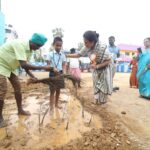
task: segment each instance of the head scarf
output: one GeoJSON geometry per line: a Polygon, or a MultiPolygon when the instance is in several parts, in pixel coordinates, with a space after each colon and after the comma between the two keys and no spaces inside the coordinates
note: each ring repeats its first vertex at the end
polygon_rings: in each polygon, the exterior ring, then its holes
{"type": "Polygon", "coordinates": [[[43,45],[46,43],[47,39],[43,34],[35,33],[31,36],[33,37],[29,40],[34,43],[42,46],[43,45]]]}

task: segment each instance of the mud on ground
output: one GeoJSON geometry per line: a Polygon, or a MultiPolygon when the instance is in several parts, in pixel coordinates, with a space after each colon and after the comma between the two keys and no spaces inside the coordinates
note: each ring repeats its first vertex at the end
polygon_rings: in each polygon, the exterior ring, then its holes
{"type": "Polygon", "coordinates": [[[92,90],[92,88],[91,87],[87,87],[87,83],[84,88],[79,90],[78,93],[78,98],[81,102],[84,101],[84,108],[92,114],[98,114],[102,121],[103,127],[102,129],[94,129],[91,131],[83,134],[82,137],[82,138],[72,141],[66,145],[55,149],[56,150],[136,150],[141,149],[139,145],[134,141],[131,140],[125,131],[124,125],[122,123],[119,119],[118,116],[112,113],[108,112],[106,108],[104,107],[98,106],[91,104],[91,100],[93,99],[92,90]]]}
{"type": "MultiPolygon", "coordinates": [[[[15,135],[15,137],[7,136],[4,139],[0,140],[0,150],[6,149],[13,150],[23,150],[21,149],[28,150],[36,149],[47,150],[135,150],[142,149],[138,143],[130,139],[127,132],[126,133],[125,128],[118,116],[108,111],[105,107],[97,106],[91,104],[91,100],[93,99],[92,90],[91,86],[86,87],[88,85],[84,84],[82,89],[78,90],[77,97],[80,101],[83,106],[83,100],[84,102],[84,109],[91,114],[100,116],[99,117],[102,122],[102,128],[94,128],[90,131],[84,132],[81,137],[72,140],[68,143],[64,145],[56,146],[46,145],[42,143],[42,141],[37,140],[37,143],[33,143],[35,144],[31,147],[27,146],[27,142],[32,142],[32,139],[28,132],[23,135],[15,135]],[[41,141],[41,146],[39,148],[35,146],[34,145],[39,144],[39,146],[41,141]]],[[[24,81],[22,84],[23,97],[26,98],[33,95],[34,96],[34,92],[40,92],[45,95],[48,94],[49,90],[42,84],[38,84],[30,86],[27,86],[24,81]]],[[[7,98],[8,100],[13,99],[13,95],[11,85],[8,91],[7,98]]],[[[69,86],[70,89],[72,94],[76,94],[72,88],[73,87],[69,86]]],[[[85,83],[87,79],[88,83],[89,81],[89,77],[84,79],[85,83]]],[[[41,99],[41,95],[37,95],[37,99],[41,99]]],[[[48,138],[48,136],[43,135],[43,138],[48,138]]],[[[32,124],[30,127],[32,128],[32,124]]],[[[15,103],[14,100],[13,103],[15,103]]],[[[49,139],[44,139],[47,140],[49,139]]]]}

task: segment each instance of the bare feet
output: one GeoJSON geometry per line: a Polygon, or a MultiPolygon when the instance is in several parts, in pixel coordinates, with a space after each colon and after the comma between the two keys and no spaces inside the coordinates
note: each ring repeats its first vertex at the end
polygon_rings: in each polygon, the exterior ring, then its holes
{"type": "Polygon", "coordinates": [[[50,104],[50,111],[53,111],[54,109],[54,105],[52,104],[50,104]]]}
{"type": "Polygon", "coordinates": [[[18,111],[18,115],[30,116],[32,114],[28,111],[24,111],[23,109],[19,110],[18,111]]]}
{"type": "Polygon", "coordinates": [[[106,108],[107,106],[107,102],[100,102],[100,104],[102,108],[106,108]]]}
{"type": "Polygon", "coordinates": [[[79,86],[78,84],[78,88],[81,88],[80,84],[79,86]]]}
{"type": "Polygon", "coordinates": [[[56,108],[61,109],[62,109],[62,107],[58,105],[55,105],[56,108]]]}
{"type": "Polygon", "coordinates": [[[100,105],[106,104],[107,102],[108,101],[104,102],[100,102],[100,105]]]}

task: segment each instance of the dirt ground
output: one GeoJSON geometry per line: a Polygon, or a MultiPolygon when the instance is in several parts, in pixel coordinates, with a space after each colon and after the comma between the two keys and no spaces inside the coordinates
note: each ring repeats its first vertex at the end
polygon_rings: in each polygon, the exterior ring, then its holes
{"type": "MultiPolygon", "coordinates": [[[[93,96],[93,92],[91,78],[91,73],[83,73],[81,78],[85,81],[81,89],[79,89],[76,95],[72,86],[67,86],[71,90],[62,90],[60,103],[61,101],[62,110],[55,110],[54,114],[48,113],[45,117],[43,126],[39,126],[39,109],[41,109],[41,117],[44,115],[48,107],[49,101],[49,92],[48,87],[42,84],[38,84],[29,86],[25,85],[26,77],[22,76],[22,88],[24,100],[24,107],[33,114],[29,117],[18,117],[11,87],[10,85],[5,103],[4,115],[5,119],[8,119],[9,125],[5,128],[0,130],[0,150],[8,149],[9,150],[32,150],[36,149],[41,150],[150,150],[150,108],[149,110],[150,102],[147,100],[139,98],[138,89],[129,89],[129,74],[116,74],[114,84],[120,87],[120,90],[114,93],[109,98],[108,103],[104,106],[96,106],[91,103],[93,96]]],[[[48,73],[35,73],[38,78],[46,77],[48,73]]]]}

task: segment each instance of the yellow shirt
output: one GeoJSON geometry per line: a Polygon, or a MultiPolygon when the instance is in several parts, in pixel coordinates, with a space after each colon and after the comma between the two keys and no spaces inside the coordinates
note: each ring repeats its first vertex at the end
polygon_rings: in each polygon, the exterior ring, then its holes
{"type": "Polygon", "coordinates": [[[13,41],[3,44],[0,48],[0,74],[6,76],[6,77],[10,77],[11,73],[11,72],[15,74],[16,74],[16,70],[20,65],[19,60],[25,61],[29,60],[32,54],[32,50],[30,50],[29,44],[29,40],[28,42],[24,42],[19,40],[13,40],[13,41]]]}

